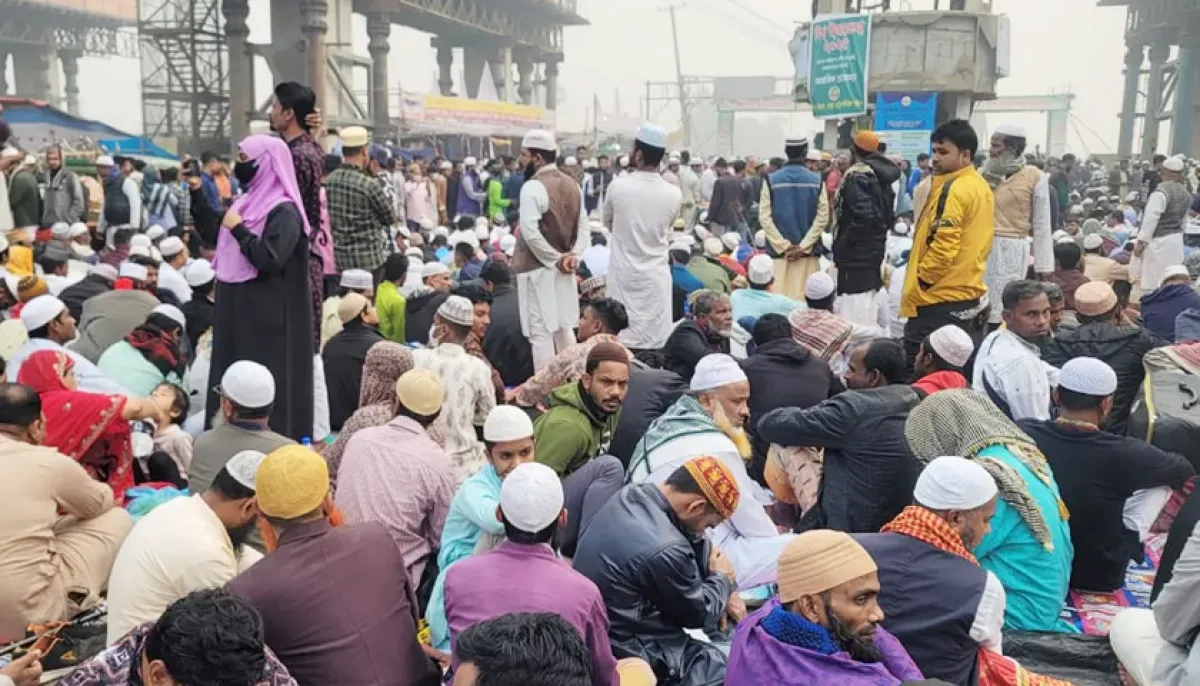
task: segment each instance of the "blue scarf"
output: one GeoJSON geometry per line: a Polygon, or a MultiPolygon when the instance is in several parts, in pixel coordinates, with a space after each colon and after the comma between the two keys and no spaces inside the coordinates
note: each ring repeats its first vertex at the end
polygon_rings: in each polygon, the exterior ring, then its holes
{"type": "Polygon", "coordinates": [[[772,637],[786,644],[814,651],[823,655],[830,655],[841,652],[841,648],[825,628],[808,620],[801,615],[787,611],[781,606],[777,606],[761,620],[759,625],[772,637]]]}

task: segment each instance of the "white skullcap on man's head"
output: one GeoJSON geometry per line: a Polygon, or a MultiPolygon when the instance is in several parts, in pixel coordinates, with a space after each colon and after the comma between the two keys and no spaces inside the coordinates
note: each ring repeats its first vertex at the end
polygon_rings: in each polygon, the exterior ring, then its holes
{"type": "Polygon", "coordinates": [[[152,246],[152,241],[151,237],[145,234],[134,234],[130,239],[130,247],[144,247],[148,249],[152,246]]]}
{"type": "Polygon", "coordinates": [[[1162,164],[1162,168],[1167,171],[1176,172],[1180,172],[1184,171],[1184,159],[1180,156],[1174,156],[1166,159],[1162,164]]]}
{"type": "Polygon", "coordinates": [[[747,381],[747,377],[742,368],[734,358],[729,355],[721,353],[713,353],[703,357],[696,365],[689,387],[692,392],[705,391],[740,382],[747,381]]]}
{"type": "Polygon", "coordinates": [[[339,282],[339,287],[360,290],[369,290],[373,288],[374,283],[372,274],[366,270],[360,269],[348,269],[342,272],[339,282]]]}
{"type": "Polygon", "coordinates": [[[921,471],[914,490],[914,500],[920,505],[933,510],[972,510],[983,506],[997,496],[998,489],[994,479],[984,468],[971,460],[954,456],[945,456],[934,459],[921,471]]]}
{"type": "Polygon", "coordinates": [[[1084,237],[1083,244],[1084,249],[1091,250],[1097,249],[1101,247],[1103,243],[1103,240],[1099,234],[1092,233],[1084,237]]]}
{"type": "Polygon", "coordinates": [[[139,281],[147,281],[149,273],[147,267],[133,262],[122,262],[119,267],[119,273],[120,277],[133,279],[139,281]]]}
{"type": "Polygon", "coordinates": [[[929,346],[944,360],[954,366],[960,368],[965,366],[974,350],[974,343],[968,334],[956,325],[944,325],[929,335],[929,346]]]}
{"type": "Polygon", "coordinates": [[[765,248],[766,244],[766,235],[764,230],[758,230],[754,236],[754,243],[757,248],[765,248]]]}
{"type": "Polygon", "coordinates": [[[441,274],[447,274],[451,272],[448,267],[440,262],[435,261],[424,264],[421,273],[421,278],[424,279],[441,274]]]}
{"type": "Polygon", "coordinates": [[[835,288],[835,284],[832,278],[827,274],[823,272],[817,272],[808,277],[805,287],[805,295],[807,300],[822,300],[832,295],[835,288]]]}
{"type": "Polygon", "coordinates": [[[550,151],[557,151],[557,145],[554,135],[548,131],[539,129],[528,131],[523,138],[521,145],[522,149],[528,149],[550,151]]]}
{"type": "Polygon", "coordinates": [[[484,424],[483,431],[484,440],[493,443],[507,442],[532,437],[534,432],[532,422],[527,413],[518,407],[511,405],[501,405],[495,407],[489,414],[484,424]]]}
{"type": "Polygon", "coordinates": [[[995,133],[1008,137],[1015,137],[1026,138],[1027,136],[1025,129],[1019,125],[1011,124],[1002,124],[995,129],[995,133]]]}
{"type": "Polygon", "coordinates": [[[258,469],[266,455],[260,451],[250,450],[243,450],[233,455],[224,466],[224,470],[238,483],[252,491],[256,491],[256,480],[258,469]]]}
{"type": "Polygon", "coordinates": [[[159,225],[153,225],[148,228],[145,235],[152,241],[157,240],[166,235],[166,230],[159,225]]]}
{"type": "Polygon", "coordinates": [[[1182,265],[1173,265],[1166,268],[1163,273],[1163,280],[1175,277],[1190,277],[1189,273],[1186,267],[1182,265]]]}
{"type": "Polygon", "coordinates": [[[680,251],[691,254],[691,246],[685,241],[678,239],[669,244],[669,251],[680,251]]]}
{"type": "Polygon", "coordinates": [[[747,274],[747,278],[751,284],[760,285],[765,285],[770,283],[774,278],[774,262],[767,254],[759,254],[750,259],[748,263],[747,274]]]}
{"type": "Polygon", "coordinates": [[[554,469],[536,462],[519,464],[505,478],[502,484],[500,496],[500,508],[506,521],[517,529],[529,533],[537,533],[547,528],[558,519],[563,509],[564,499],[562,483],[554,469]]]}
{"type": "Polygon", "coordinates": [[[1113,369],[1104,361],[1090,357],[1078,357],[1070,360],[1061,368],[1058,387],[1086,395],[1098,397],[1105,397],[1114,394],[1118,384],[1117,377],[1113,369]]]}
{"type": "Polygon", "coordinates": [[[668,134],[664,127],[650,123],[643,123],[638,129],[635,135],[635,139],[648,146],[665,149],[667,145],[668,134]]]}
{"type": "Polygon", "coordinates": [[[51,227],[51,234],[54,238],[67,239],[70,233],[71,225],[66,222],[56,222],[51,227]]]}
{"type": "Polygon", "coordinates": [[[64,303],[54,295],[44,294],[29,300],[21,309],[20,320],[27,332],[42,328],[58,317],[63,311],[67,309],[64,303]]]}
{"type": "Polygon", "coordinates": [[[710,237],[703,240],[703,247],[705,254],[711,257],[718,257],[724,252],[724,245],[721,240],[715,237],[710,237]]]}
{"type": "Polygon", "coordinates": [[[729,231],[721,236],[721,241],[726,248],[732,252],[738,248],[741,242],[739,234],[733,231],[729,231]]]}

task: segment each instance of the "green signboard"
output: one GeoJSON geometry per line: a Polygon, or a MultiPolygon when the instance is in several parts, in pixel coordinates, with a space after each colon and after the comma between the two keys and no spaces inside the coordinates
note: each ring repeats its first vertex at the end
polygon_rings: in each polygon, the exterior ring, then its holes
{"type": "Polygon", "coordinates": [[[808,79],[809,98],[814,118],[821,119],[853,117],[866,113],[868,104],[867,94],[868,88],[871,19],[869,15],[849,14],[819,16],[812,22],[809,43],[811,52],[808,79]]]}

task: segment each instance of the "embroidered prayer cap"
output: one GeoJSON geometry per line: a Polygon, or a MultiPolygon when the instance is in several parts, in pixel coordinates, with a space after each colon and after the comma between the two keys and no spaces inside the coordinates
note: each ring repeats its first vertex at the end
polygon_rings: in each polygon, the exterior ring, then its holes
{"type": "Polygon", "coordinates": [[[540,129],[535,129],[527,132],[522,140],[521,147],[523,149],[549,151],[556,151],[558,147],[554,135],[548,131],[540,129]]]}
{"type": "Polygon", "coordinates": [[[1103,240],[1099,234],[1090,234],[1084,237],[1083,244],[1084,249],[1093,250],[1100,248],[1103,244],[1103,240]]]}
{"type": "Polygon", "coordinates": [[[218,393],[242,408],[253,409],[265,408],[275,402],[275,381],[269,369],[258,363],[246,360],[241,360],[230,365],[223,374],[218,389],[218,393]]]}
{"type": "Polygon", "coordinates": [[[690,391],[697,392],[710,390],[735,383],[747,381],[747,377],[742,368],[734,358],[727,354],[721,353],[712,353],[703,357],[696,365],[689,387],[690,391]]]}
{"type": "Polygon", "coordinates": [[[724,251],[724,246],[721,240],[715,237],[710,237],[703,240],[703,248],[706,255],[713,258],[720,256],[724,251]]]}
{"type": "Polygon", "coordinates": [[[440,262],[436,261],[432,261],[423,265],[421,272],[421,277],[423,279],[442,274],[449,274],[450,272],[449,268],[440,262]]]}
{"type": "Polygon", "coordinates": [[[544,530],[557,520],[563,510],[564,498],[561,480],[552,468],[536,462],[519,464],[503,480],[500,495],[500,508],[506,521],[522,532],[537,533],[544,530]]]}
{"type": "Polygon", "coordinates": [[[1025,129],[1019,125],[1011,124],[1002,124],[995,129],[994,133],[1009,137],[1013,137],[1026,138],[1027,136],[1025,129]]]}
{"type": "Polygon", "coordinates": [[[740,494],[736,479],[730,468],[717,458],[709,456],[701,456],[690,460],[683,465],[698,485],[711,506],[725,519],[732,518],[740,499],[740,494]]]}
{"type": "Polygon", "coordinates": [[[182,327],[186,327],[187,322],[184,313],[176,306],[168,304],[159,304],[152,309],[151,314],[160,314],[170,319],[178,324],[182,327]]]}
{"type": "Polygon", "coordinates": [[[243,450],[232,456],[224,466],[224,470],[237,482],[252,491],[256,491],[257,477],[258,470],[266,455],[260,451],[250,450],[243,450]]]}
{"type": "Polygon", "coordinates": [[[152,241],[154,241],[159,239],[166,235],[166,230],[159,225],[153,225],[148,228],[145,235],[152,241]]]}
{"type": "Polygon", "coordinates": [[[749,283],[757,285],[767,285],[774,279],[774,262],[767,254],[759,254],[749,260],[747,272],[749,283]]]}
{"type": "Polygon", "coordinates": [[[456,324],[463,326],[472,326],[474,321],[473,316],[473,308],[471,302],[463,296],[450,295],[437,310],[437,314],[447,321],[456,324]]]}
{"type": "Polygon", "coordinates": [[[807,300],[822,300],[834,294],[835,284],[832,278],[827,274],[823,272],[817,272],[808,277],[805,287],[805,295],[807,300]]]}
{"type": "Polygon", "coordinates": [[[444,385],[436,372],[426,369],[419,368],[409,370],[400,376],[396,383],[395,388],[396,395],[402,406],[416,414],[424,416],[432,416],[441,410],[445,397],[444,385]]]}
{"type": "Polygon", "coordinates": [[[48,293],[48,286],[44,279],[36,275],[30,275],[19,278],[17,295],[20,302],[27,302],[37,297],[48,293]]]}
{"type": "Polygon", "coordinates": [[[508,405],[501,405],[494,408],[489,414],[484,424],[483,431],[484,440],[493,443],[508,442],[533,437],[533,424],[527,413],[516,406],[508,405]]]}
{"type": "Polygon", "coordinates": [[[328,469],[325,459],[308,447],[291,444],[276,449],[266,456],[259,466],[256,479],[257,506],[264,515],[281,519],[294,519],[315,511],[329,495],[330,485],[328,469]]]}
{"type": "Polygon", "coordinates": [[[867,152],[877,152],[879,147],[880,140],[877,134],[872,131],[860,131],[853,137],[853,142],[856,147],[867,152]]]}
{"type": "Polygon", "coordinates": [[[131,262],[121,262],[119,269],[119,276],[123,278],[128,278],[140,281],[146,281],[148,277],[148,270],[145,266],[131,262]]]}
{"type": "Polygon", "coordinates": [[[1114,394],[1117,388],[1118,382],[1115,372],[1108,364],[1101,360],[1090,357],[1078,357],[1070,360],[1062,366],[1059,378],[1059,387],[1071,391],[1090,396],[1101,397],[1106,397],[1114,394]]]}
{"type": "Polygon", "coordinates": [[[162,240],[159,246],[160,253],[165,257],[171,257],[180,253],[184,250],[185,245],[179,237],[171,236],[162,240]]]}
{"type": "Polygon", "coordinates": [[[215,271],[208,260],[202,258],[198,258],[186,266],[183,271],[183,275],[188,285],[194,288],[212,282],[215,278],[215,271]]]}
{"type": "Polygon", "coordinates": [[[1097,316],[1105,314],[1113,310],[1117,305],[1117,297],[1111,286],[1103,281],[1091,281],[1078,287],[1075,294],[1076,313],[1087,316],[1097,316]]]}
{"type": "Polygon", "coordinates": [[[339,282],[339,286],[344,288],[360,290],[369,290],[373,288],[374,281],[370,272],[362,269],[348,269],[342,272],[339,282]]]}
{"type": "Polygon", "coordinates": [[[915,502],[928,509],[944,511],[953,510],[971,510],[981,507],[997,496],[998,490],[995,481],[983,467],[971,460],[955,456],[943,456],[933,460],[923,469],[916,483],[914,494],[915,502]]]}
{"type": "Polygon", "coordinates": [[[10,319],[0,322],[0,359],[10,361],[13,357],[25,344],[30,339],[22,321],[18,319],[10,319]]]}
{"type": "Polygon", "coordinates": [[[1184,171],[1184,159],[1180,156],[1174,156],[1166,159],[1162,164],[1162,169],[1167,171],[1176,172],[1180,172],[1184,171]]]}
{"type": "Polygon", "coordinates": [[[71,225],[66,222],[56,222],[51,227],[51,234],[54,238],[67,239],[70,233],[71,225]]]}
{"type": "Polygon", "coordinates": [[[739,234],[733,231],[727,231],[721,238],[722,244],[731,252],[737,249],[741,243],[739,234]]]}
{"type": "Polygon", "coordinates": [[[843,532],[817,528],[800,534],[782,550],[777,567],[777,579],[780,603],[787,604],[793,602],[804,596],[815,595],[835,588],[855,579],[877,571],[875,562],[863,547],[849,535],[843,532]]]}
{"type": "Polygon", "coordinates": [[[928,336],[930,347],[944,360],[957,367],[961,368],[965,366],[974,350],[974,343],[968,334],[959,327],[951,324],[941,327],[928,336]]]}
{"type": "Polygon", "coordinates": [[[34,331],[45,326],[55,319],[67,308],[61,300],[55,296],[47,294],[38,296],[25,303],[21,310],[20,320],[27,332],[34,331]]]}
{"type": "Polygon", "coordinates": [[[348,323],[359,317],[362,313],[370,308],[370,301],[360,294],[352,292],[343,297],[340,302],[337,309],[337,315],[340,321],[344,324],[348,323]]]}
{"type": "Polygon", "coordinates": [[[352,126],[341,129],[340,133],[340,137],[343,148],[358,148],[367,146],[370,142],[370,138],[369,134],[365,128],[358,126],[352,126]]]}
{"type": "Polygon", "coordinates": [[[643,123],[638,129],[635,135],[635,139],[648,146],[665,149],[667,145],[668,139],[667,131],[664,127],[650,123],[643,123]]]}

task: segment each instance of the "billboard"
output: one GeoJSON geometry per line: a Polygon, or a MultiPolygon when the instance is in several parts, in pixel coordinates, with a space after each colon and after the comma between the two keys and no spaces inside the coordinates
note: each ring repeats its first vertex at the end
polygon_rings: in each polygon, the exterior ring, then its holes
{"type": "Polygon", "coordinates": [[[865,114],[867,110],[871,15],[845,14],[819,16],[811,23],[808,89],[813,116],[818,119],[846,118],[865,114]]]}
{"type": "Polygon", "coordinates": [[[930,92],[880,92],[876,97],[874,129],[882,140],[887,143],[888,151],[900,154],[904,159],[915,161],[918,154],[930,152],[930,136],[935,126],[937,103],[937,94],[930,92]]]}

